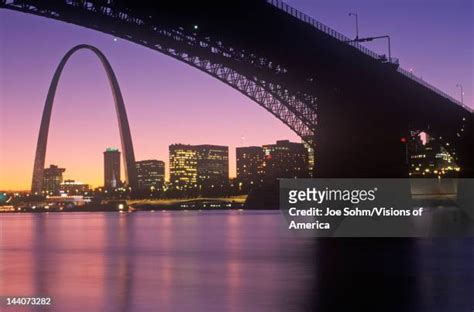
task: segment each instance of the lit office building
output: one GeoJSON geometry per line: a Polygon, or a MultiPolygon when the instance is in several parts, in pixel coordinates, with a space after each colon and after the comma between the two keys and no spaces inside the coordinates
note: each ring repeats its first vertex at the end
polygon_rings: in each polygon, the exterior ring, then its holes
{"type": "Polygon", "coordinates": [[[308,154],[308,165],[309,177],[313,177],[314,176],[315,160],[315,153],[314,149],[311,145],[304,141],[302,141],[302,142],[307,150],[308,154]]]}
{"type": "Polygon", "coordinates": [[[240,147],[236,148],[237,182],[240,183],[243,188],[248,188],[248,187],[261,185],[263,183],[264,167],[264,152],[262,147],[258,146],[251,146],[247,147],[240,147]]]}
{"type": "Polygon", "coordinates": [[[271,179],[282,178],[309,178],[308,161],[308,151],[303,143],[295,143],[288,140],[281,140],[273,144],[263,146],[265,170],[265,178],[271,179]]]}
{"type": "Polygon", "coordinates": [[[169,146],[169,156],[170,178],[170,182],[173,187],[180,190],[184,189],[197,188],[197,152],[194,146],[182,144],[174,144],[169,146]]]}
{"type": "Polygon", "coordinates": [[[136,167],[137,175],[138,189],[143,190],[163,190],[165,179],[165,165],[163,161],[155,160],[144,160],[142,161],[136,161],[136,167]]]}
{"type": "Polygon", "coordinates": [[[53,193],[54,194],[59,192],[60,186],[63,181],[63,174],[66,170],[63,168],[59,168],[58,166],[54,165],[50,165],[50,167],[44,169],[43,184],[43,191],[49,193],[49,194],[53,193]]]}
{"type": "Polygon", "coordinates": [[[455,162],[453,158],[443,146],[435,139],[426,136],[425,142],[423,142],[418,135],[410,140],[408,147],[410,155],[410,170],[409,175],[415,177],[457,177],[457,174],[461,169],[455,162]]]}
{"type": "Polygon", "coordinates": [[[60,185],[60,189],[59,187],[60,192],[68,194],[82,194],[89,191],[90,189],[89,185],[81,182],[69,179],[65,180],[60,185]]]}
{"type": "Polygon", "coordinates": [[[120,158],[121,152],[116,148],[107,148],[104,152],[104,189],[111,189],[119,187],[121,184],[120,177],[121,179],[120,162],[120,158]]]}
{"type": "Polygon", "coordinates": [[[228,146],[204,145],[195,146],[197,153],[197,177],[198,187],[201,189],[206,189],[225,186],[228,182],[229,175],[228,146]]]}
{"type": "Polygon", "coordinates": [[[172,186],[177,189],[190,189],[195,188],[202,189],[218,187],[222,186],[228,182],[228,147],[224,146],[206,145],[194,145],[174,144],[169,146],[170,162],[170,181],[172,186]]]}

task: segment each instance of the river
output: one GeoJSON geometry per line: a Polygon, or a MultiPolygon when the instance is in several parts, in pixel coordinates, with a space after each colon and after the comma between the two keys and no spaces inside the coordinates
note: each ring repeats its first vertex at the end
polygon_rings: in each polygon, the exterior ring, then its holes
{"type": "MultiPolygon", "coordinates": [[[[101,212],[91,213],[21,213],[0,215],[0,296],[40,296],[52,298],[52,311],[340,311],[344,309],[364,307],[369,311],[472,311],[474,287],[474,239],[320,239],[296,237],[289,234],[279,211],[237,211],[167,212],[158,211],[126,213],[101,212]]],[[[18,311],[51,311],[42,308],[26,307],[18,311]]]]}

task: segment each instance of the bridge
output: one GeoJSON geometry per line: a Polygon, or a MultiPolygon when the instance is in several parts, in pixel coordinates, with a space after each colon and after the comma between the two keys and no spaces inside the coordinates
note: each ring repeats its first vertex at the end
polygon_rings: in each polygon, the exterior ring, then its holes
{"type": "Polygon", "coordinates": [[[405,140],[412,130],[427,132],[442,143],[462,168],[461,176],[474,178],[474,112],[448,95],[399,67],[397,61],[377,54],[312,18],[278,0],[246,0],[240,1],[150,4],[144,1],[118,0],[53,0],[49,1],[27,0],[0,0],[0,8],[13,10],[70,23],[113,35],[165,54],[190,65],[216,78],[250,98],[274,115],[305,140],[314,146],[316,153],[316,177],[404,177],[408,175],[405,140]]]}

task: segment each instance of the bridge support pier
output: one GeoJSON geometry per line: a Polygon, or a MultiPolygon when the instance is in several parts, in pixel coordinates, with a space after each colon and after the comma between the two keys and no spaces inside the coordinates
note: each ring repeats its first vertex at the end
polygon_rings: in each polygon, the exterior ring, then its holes
{"type": "Polygon", "coordinates": [[[406,138],[398,131],[389,132],[385,131],[366,133],[368,132],[342,131],[338,134],[322,135],[316,138],[316,167],[315,176],[319,178],[404,178],[408,177],[409,170],[407,158],[407,151],[406,138]]]}

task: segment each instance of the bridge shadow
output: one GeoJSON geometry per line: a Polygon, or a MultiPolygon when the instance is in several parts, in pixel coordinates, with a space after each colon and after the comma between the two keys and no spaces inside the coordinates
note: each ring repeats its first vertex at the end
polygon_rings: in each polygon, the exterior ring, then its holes
{"type": "Polygon", "coordinates": [[[415,311],[419,312],[448,311],[460,311],[472,309],[474,301],[470,293],[474,286],[474,275],[471,268],[474,255],[471,247],[474,240],[470,238],[461,239],[455,238],[424,239],[404,238],[393,238],[373,239],[319,239],[317,251],[316,282],[312,304],[310,311],[415,311]]]}
{"type": "Polygon", "coordinates": [[[316,292],[313,304],[315,311],[415,311],[414,307],[417,301],[417,283],[419,277],[416,273],[416,262],[414,242],[410,239],[319,239],[316,274],[317,278],[316,292]]]}

